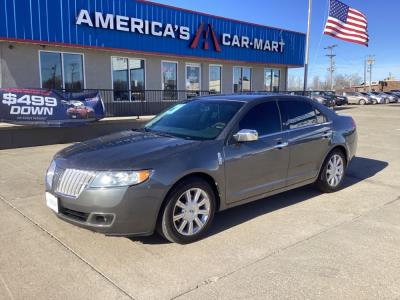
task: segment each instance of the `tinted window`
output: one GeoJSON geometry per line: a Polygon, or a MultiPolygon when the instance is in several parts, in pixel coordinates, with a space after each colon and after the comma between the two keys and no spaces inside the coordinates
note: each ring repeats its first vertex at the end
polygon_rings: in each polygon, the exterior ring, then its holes
{"type": "Polygon", "coordinates": [[[62,59],[60,53],[50,52],[40,52],[41,72],[42,84],[42,88],[53,89],[63,89],[62,66],[62,59]]]}
{"type": "Polygon", "coordinates": [[[315,109],[316,113],[317,123],[320,124],[326,123],[328,120],[325,115],[320,112],[320,111],[316,109],[316,111],[315,109]]]}
{"type": "Polygon", "coordinates": [[[317,123],[316,113],[313,107],[310,103],[303,101],[290,100],[288,101],[284,101],[280,103],[280,104],[286,112],[287,118],[286,124],[289,129],[294,129],[312,125],[317,123]]]}
{"type": "Polygon", "coordinates": [[[249,111],[239,123],[239,130],[244,129],[248,129],[257,130],[259,135],[263,135],[275,133],[281,131],[281,123],[278,108],[275,101],[271,102],[267,102],[256,106],[249,111]]]}

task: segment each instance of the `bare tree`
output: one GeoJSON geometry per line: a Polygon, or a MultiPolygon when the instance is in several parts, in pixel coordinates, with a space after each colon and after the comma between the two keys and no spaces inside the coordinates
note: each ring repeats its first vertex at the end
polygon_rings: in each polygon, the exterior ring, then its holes
{"type": "Polygon", "coordinates": [[[318,75],[314,76],[313,79],[311,89],[314,90],[320,90],[321,88],[321,81],[318,75]]]}
{"type": "Polygon", "coordinates": [[[337,74],[335,77],[335,89],[338,90],[339,90],[351,87],[355,85],[358,85],[362,83],[362,79],[360,75],[356,73],[352,74],[337,74]]]}
{"type": "Polygon", "coordinates": [[[302,88],[302,79],[298,76],[291,75],[289,76],[288,85],[288,90],[294,91],[303,89],[302,88]]]}

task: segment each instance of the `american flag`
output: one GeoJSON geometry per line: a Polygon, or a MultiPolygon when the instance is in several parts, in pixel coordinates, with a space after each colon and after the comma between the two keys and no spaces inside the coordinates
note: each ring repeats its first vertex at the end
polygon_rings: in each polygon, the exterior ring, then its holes
{"type": "Polygon", "coordinates": [[[326,25],[324,30],[324,34],[330,35],[337,38],[347,41],[356,43],[368,46],[369,39],[368,30],[368,24],[367,17],[361,12],[348,6],[348,5],[336,0],[330,0],[329,14],[326,25]]]}

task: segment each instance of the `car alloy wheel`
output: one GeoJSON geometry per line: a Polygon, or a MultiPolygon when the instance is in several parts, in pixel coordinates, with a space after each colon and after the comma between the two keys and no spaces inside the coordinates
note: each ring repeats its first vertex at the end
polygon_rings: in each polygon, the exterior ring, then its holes
{"type": "Polygon", "coordinates": [[[360,105],[365,105],[366,103],[367,102],[363,99],[362,98],[359,102],[360,105]]]}
{"type": "Polygon", "coordinates": [[[337,154],[335,154],[330,158],[326,171],[326,176],[327,182],[332,188],[336,188],[340,183],[342,180],[344,173],[344,162],[341,156],[337,154]]]}
{"type": "Polygon", "coordinates": [[[216,194],[210,183],[200,177],[194,176],[183,180],[175,185],[168,194],[165,200],[165,205],[162,209],[156,230],[169,241],[182,244],[190,243],[201,239],[208,230],[212,223],[216,209],[216,194]]]}
{"type": "Polygon", "coordinates": [[[188,190],[181,195],[177,201],[174,208],[173,213],[173,223],[177,231],[181,234],[185,236],[191,236],[201,231],[207,222],[209,218],[210,214],[210,206],[211,206],[209,197],[205,191],[199,188],[194,188],[188,190]]]}
{"type": "Polygon", "coordinates": [[[345,175],[347,164],[345,153],[341,150],[337,148],[330,152],[324,162],[319,175],[317,179],[314,184],[319,190],[323,192],[328,193],[334,192],[340,189],[345,175]]]}

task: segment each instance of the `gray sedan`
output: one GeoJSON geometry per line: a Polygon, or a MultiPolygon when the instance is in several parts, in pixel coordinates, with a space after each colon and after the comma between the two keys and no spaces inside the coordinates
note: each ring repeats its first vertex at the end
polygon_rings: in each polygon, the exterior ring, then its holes
{"type": "Polygon", "coordinates": [[[196,99],[176,105],[153,119],[143,129],[124,131],[73,145],[56,154],[48,170],[46,178],[46,202],[59,218],[76,225],[108,235],[123,236],[151,235],[156,230],[169,241],[180,243],[190,243],[203,237],[211,225],[216,212],[312,183],[323,192],[335,192],[341,187],[347,166],[355,154],[357,145],[357,135],[355,121],[350,116],[339,116],[335,112],[308,98],[295,96],[265,94],[255,95],[212,96],[196,99]]]}

